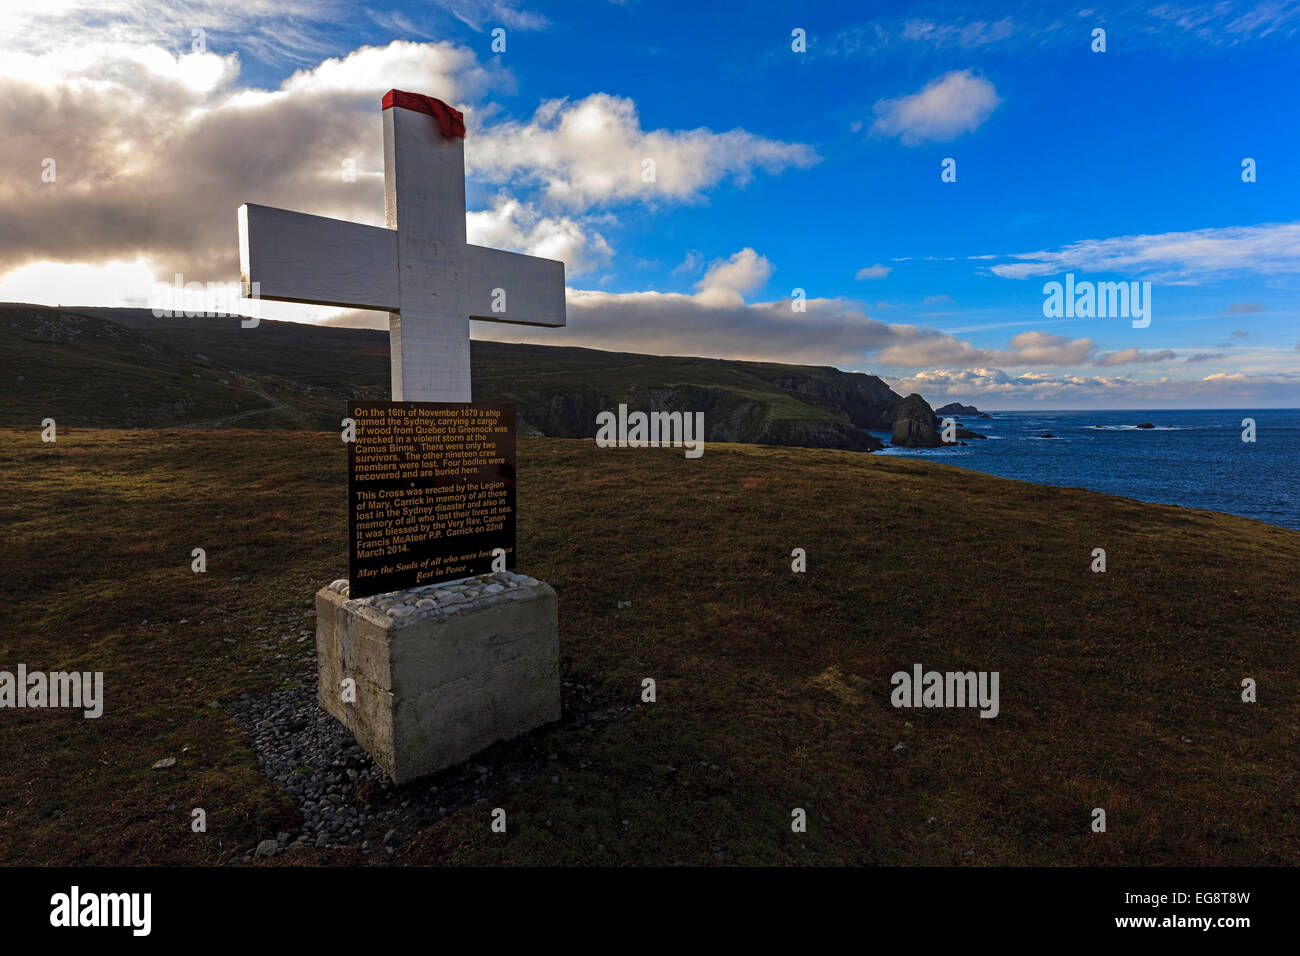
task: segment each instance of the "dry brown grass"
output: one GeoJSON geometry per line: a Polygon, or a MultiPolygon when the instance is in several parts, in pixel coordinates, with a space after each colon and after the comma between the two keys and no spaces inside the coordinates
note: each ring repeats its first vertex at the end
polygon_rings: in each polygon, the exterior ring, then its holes
{"type": "MultiPolygon", "coordinates": [[[[1300,533],[1233,517],[1009,481],[921,461],[818,450],[712,445],[698,461],[671,449],[597,449],[592,442],[520,439],[520,568],[555,585],[560,597],[563,677],[628,713],[607,725],[561,724],[539,738],[559,758],[508,796],[509,837],[490,835],[484,808],[462,809],[425,829],[397,858],[398,863],[717,863],[725,863],[1040,864],[1295,864],[1300,861],[1297,632],[1300,619],[1300,533]],[[986,721],[973,710],[897,710],[889,705],[890,675],[917,662],[941,670],[999,670],[1002,715],[986,721]],[[790,833],[791,808],[808,808],[809,833],[790,833]],[[790,549],[807,548],[808,574],[790,573],[790,549]],[[1259,703],[1240,703],[1240,680],[1258,680],[1259,703]],[[639,704],[642,678],[657,679],[658,703],[639,704]],[[1108,574],[1090,573],[1092,548],[1107,548],[1108,574]],[[1090,811],[1107,809],[1108,833],[1090,833],[1090,811]]],[[[0,431],[5,538],[0,668],[105,670],[106,712],[98,721],[61,711],[0,710],[0,860],[9,863],[220,863],[293,818],[293,807],[261,773],[224,705],[243,692],[272,689],[301,671],[313,589],[345,573],[344,448],[336,433],[63,431],[52,446],[33,429],[0,431]],[[207,809],[209,833],[189,832],[189,809],[207,809]],[[208,573],[190,572],[191,548],[207,548],[208,573]],[[167,755],[180,758],[170,771],[149,768],[167,755]]],[[[312,852],[291,857],[309,863],[360,862],[355,855],[312,852]]]]}

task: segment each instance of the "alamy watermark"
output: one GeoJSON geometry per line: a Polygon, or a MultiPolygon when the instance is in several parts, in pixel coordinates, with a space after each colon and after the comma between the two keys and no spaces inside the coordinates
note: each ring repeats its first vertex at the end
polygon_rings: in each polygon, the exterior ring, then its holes
{"type": "Polygon", "coordinates": [[[261,319],[252,316],[238,316],[238,308],[248,299],[260,299],[260,281],[248,282],[247,293],[243,282],[185,282],[183,274],[177,272],[172,283],[155,283],[151,293],[150,304],[154,317],[160,318],[237,316],[241,318],[241,328],[255,328],[261,319]]]}
{"type": "Polygon", "coordinates": [[[980,718],[995,718],[999,712],[999,672],[980,671],[954,672],[923,671],[923,665],[916,663],[912,672],[898,671],[891,676],[891,703],[895,708],[926,707],[980,707],[980,718]]]}
{"type": "Polygon", "coordinates": [[[99,718],[103,711],[103,672],[28,672],[25,664],[19,663],[16,672],[0,671],[0,708],[82,708],[84,718],[99,718]]]}
{"type": "Polygon", "coordinates": [[[619,404],[617,415],[611,411],[602,411],[596,415],[597,432],[595,440],[598,447],[684,447],[686,458],[699,458],[704,452],[704,412],[627,412],[627,404],[619,404]]]}
{"type": "Polygon", "coordinates": [[[73,885],[68,893],[57,893],[51,896],[50,925],[57,928],[100,927],[128,927],[134,936],[148,936],[151,931],[151,911],[152,895],[148,893],[83,893],[77,885],[73,885]]]}
{"type": "Polygon", "coordinates": [[[1147,328],[1151,321],[1151,282],[1095,282],[1088,280],[1076,281],[1073,273],[1067,273],[1064,282],[1050,281],[1043,285],[1043,316],[1049,318],[1132,318],[1132,328],[1147,328]]]}

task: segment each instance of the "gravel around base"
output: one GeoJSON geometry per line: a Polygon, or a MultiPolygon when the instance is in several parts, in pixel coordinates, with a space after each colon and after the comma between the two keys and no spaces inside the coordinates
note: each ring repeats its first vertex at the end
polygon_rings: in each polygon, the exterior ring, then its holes
{"type": "MultiPolygon", "coordinates": [[[[282,690],[262,695],[243,695],[233,706],[235,722],[248,734],[262,771],[287,791],[303,818],[300,827],[276,833],[273,849],[265,838],[229,862],[237,865],[256,856],[274,856],[311,849],[334,850],[359,847],[363,853],[379,855],[385,864],[414,832],[459,809],[485,804],[509,794],[520,784],[545,771],[548,760],[555,759],[554,744],[543,738],[555,734],[556,724],[495,745],[463,763],[403,786],[395,786],[341,723],[321,709],[316,700],[317,677],[314,668],[282,690]]],[[[592,730],[627,713],[629,707],[596,709],[585,685],[564,681],[564,715],[559,726],[577,726],[592,730]]]]}

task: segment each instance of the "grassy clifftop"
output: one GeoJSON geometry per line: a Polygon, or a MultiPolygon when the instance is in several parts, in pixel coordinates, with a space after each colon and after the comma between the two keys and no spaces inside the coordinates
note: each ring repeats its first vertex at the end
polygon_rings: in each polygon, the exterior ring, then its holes
{"type": "MultiPolygon", "coordinates": [[[[233,427],[267,429],[337,429],[348,400],[387,399],[391,389],[387,332],[267,322],[245,329],[237,318],[157,318],[145,309],[66,309],[0,304],[0,425],[23,427],[47,417],[79,427],[233,427]]],[[[624,402],[635,408],[703,411],[709,438],[869,450],[879,445],[865,430],[892,427],[889,411],[901,398],[877,377],[830,368],[624,353],[578,348],[474,342],[471,349],[475,401],[517,403],[522,430],[560,437],[593,437],[597,413],[624,402]]]]}
{"type": "MultiPolygon", "coordinates": [[[[422,823],[393,858],[400,863],[471,863],[1292,864],[1300,863],[1296,622],[1300,622],[1300,533],[1232,517],[1001,479],[916,460],[798,449],[713,444],[695,461],[672,449],[597,449],[590,440],[520,439],[520,568],[553,584],[559,595],[566,720],[530,738],[539,763],[511,783],[492,752],[480,758],[496,788],[486,806],[452,802],[445,817],[422,823]],[[973,710],[894,710],[889,675],[918,663],[939,670],[999,671],[1001,715],[989,721],[973,710]],[[496,805],[510,812],[509,838],[491,835],[486,814],[496,805]],[[1259,682],[1259,703],[1240,702],[1243,677],[1259,682]],[[808,833],[790,832],[793,807],[808,809],[808,833]],[[642,678],[656,678],[658,702],[640,704],[642,678]],[[807,549],[808,573],[791,573],[790,551],[807,549]],[[1089,831],[1094,807],[1107,810],[1107,833],[1089,831]],[[1096,547],[1107,549],[1107,573],[1089,571],[1096,547]]],[[[334,432],[65,430],[53,446],[28,429],[0,432],[1,513],[7,533],[0,668],[105,670],[106,707],[98,721],[61,711],[1,711],[0,862],[222,863],[294,820],[292,804],[260,773],[230,710],[240,693],[272,691],[300,678],[311,654],[312,591],[345,572],[344,447],[334,432]],[[207,809],[208,833],[189,832],[191,807],[207,809]],[[191,548],[207,548],[208,573],[190,572],[191,548]],[[179,758],[169,770],[149,769],[166,755],[179,758]]],[[[274,862],[372,862],[359,852],[298,851],[274,862]]]]}

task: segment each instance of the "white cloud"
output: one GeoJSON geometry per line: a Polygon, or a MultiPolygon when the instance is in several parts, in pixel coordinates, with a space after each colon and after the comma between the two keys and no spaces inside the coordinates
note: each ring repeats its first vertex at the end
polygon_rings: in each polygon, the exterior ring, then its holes
{"type": "Polygon", "coordinates": [[[88,305],[144,307],[149,304],[149,294],[154,282],[155,266],[146,259],[140,258],[133,261],[110,261],[100,264],[40,262],[21,267],[0,278],[0,301],[21,302],[49,305],[88,305]]]}
{"type": "MultiPolygon", "coordinates": [[[[1071,339],[1038,331],[1025,331],[1013,337],[1006,349],[979,348],[952,336],[930,329],[915,329],[916,335],[900,336],[899,341],[880,350],[877,357],[880,364],[909,367],[919,367],[935,364],[970,366],[986,364],[1015,367],[1034,365],[1074,366],[1087,362],[1096,349],[1089,338],[1071,339]]],[[[914,327],[897,326],[898,329],[914,327]]]]}
{"type": "Polygon", "coordinates": [[[390,89],[409,89],[427,93],[454,104],[478,96],[493,88],[513,91],[513,78],[496,64],[481,65],[472,50],[445,42],[436,44],[395,41],[387,45],[362,47],[343,57],[325,59],[309,68],[297,71],[281,85],[282,95],[292,96],[328,94],[337,102],[339,96],[360,100],[357,107],[378,113],[378,97],[390,89]]]}
{"type": "Polygon", "coordinates": [[[479,31],[500,27],[524,30],[538,30],[548,26],[550,21],[543,15],[521,9],[521,5],[513,0],[434,0],[434,2],[473,29],[479,31]]]}
{"type": "Polygon", "coordinates": [[[1000,368],[978,367],[965,369],[934,369],[891,382],[896,391],[922,393],[933,405],[955,400],[974,402],[985,409],[1014,408],[1032,404],[1047,408],[1080,407],[1130,408],[1135,407],[1231,407],[1234,402],[1248,405],[1257,403],[1290,407],[1300,383],[1300,376],[1283,373],[1260,374],[1216,373],[1200,378],[1175,378],[1143,379],[1121,376],[1087,376],[1033,372],[1013,375],[1000,368]]]}
{"type": "Polygon", "coordinates": [[[703,255],[697,250],[692,249],[687,251],[682,262],[677,265],[672,271],[672,275],[687,275],[696,273],[700,269],[703,262],[703,255]]]}
{"type": "Polygon", "coordinates": [[[175,54],[157,46],[143,46],[113,41],[94,40],[79,46],[67,46],[40,53],[9,51],[0,57],[0,77],[39,86],[63,85],[75,88],[77,92],[93,95],[101,90],[128,87],[137,96],[157,96],[156,108],[165,109],[178,98],[201,97],[227,85],[239,73],[239,57],[233,53],[219,55],[211,51],[175,54]]]}
{"type": "Polygon", "coordinates": [[[473,173],[494,182],[527,180],[541,186],[549,202],[576,209],[603,202],[664,199],[684,202],[696,199],[708,188],[728,179],[743,185],[761,170],[774,174],[790,167],[808,167],[819,159],[809,146],[770,140],[739,129],[719,133],[706,129],[644,131],[633,100],[598,92],[578,101],[552,100],[543,103],[528,122],[510,121],[475,131],[467,147],[467,164],[473,173]],[[654,182],[645,182],[646,160],[653,161],[654,182]]]}
{"type": "Polygon", "coordinates": [[[715,285],[704,288],[692,295],[650,292],[618,293],[573,289],[568,290],[568,328],[535,332],[520,327],[480,329],[479,333],[497,340],[569,345],[651,353],[813,364],[860,364],[864,353],[872,347],[895,340],[893,330],[850,305],[834,300],[809,300],[807,313],[794,313],[789,300],[745,304],[735,290],[715,285]]]}
{"type": "MultiPolygon", "coordinates": [[[[1013,44],[1020,47],[1041,42],[1045,35],[1052,32],[1060,25],[1052,22],[1033,23],[1004,17],[995,21],[954,19],[943,22],[905,15],[887,19],[876,14],[869,22],[856,24],[842,28],[818,45],[817,49],[828,57],[854,59],[877,56],[890,47],[894,53],[912,53],[910,47],[921,47],[926,55],[932,51],[959,49],[970,50],[996,43],[1004,47],[1013,44]]],[[[1021,14],[1032,12],[1024,9],[1021,14]]]]}
{"type": "Polygon", "coordinates": [[[930,20],[915,19],[906,21],[902,29],[903,38],[936,46],[960,46],[964,48],[973,48],[1000,41],[1009,37],[1014,33],[1014,24],[1009,17],[994,22],[974,21],[966,23],[940,23],[930,20]]]}
{"type": "MultiPolygon", "coordinates": [[[[814,51],[831,58],[868,59],[887,53],[897,56],[928,56],[949,51],[982,49],[994,44],[1003,52],[1037,48],[1044,55],[1067,55],[1078,50],[1079,30],[1053,4],[1017,4],[1013,15],[994,20],[965,19],[954,4],[941,5],[944,19],[926,18],[906,10],[893,18],[873,9],[870,21],[845,26],[816,44],[814,51]]],[[[1300,34],[1300,5],[1293,0],[1236,3],[1225,0],[1186,3],[1179,1],[1109,11],[1123,19],[1124,47],[1131,53],[1198,47],[1219,47],[1272,39],[1277,49],[1300,34]]],[[[1069,11],[1085,22],[1084,36],[1093,25],[1115,29],[1100,9],[1069,11]]]]}
{"type": "Polygon", "coordinates": [[[1144,352],[1137,348],[1128,348],[1099,357],[1094,364],[1100,367],[1105,367],[1128,364],[1141,363],[1151,363],[1170,360],[1177,357],[1177,353],[1167,349],[1154,352],[1144,352]]]}
{"type": "Polygon", "coordinates": [[[1293,2],[1276,1],[1251,4],[1243,13],[1237,5],[1225,3],[1183,5],[1176,3],[1163,3],[1148,9],[1147,14],[1161,21],[1147,32],[1166,33],[1168,26],[1176,27],[1209,44],[1235,44],[1245,39],[1262,38],[1275,34],[1285,37],[1294,37],[1300,24],[1300,7],[1293,2]]]}
{"type": "MultiPolygon", "coordinates": [[[[174,286],[174,276],[164,274],[166,268],[144,256],[133,261],[109,261],[100,264],[40,262],[21,267],[0,278],[0,302],[21,302],[46,305],[151,308],[209,313],[235,313],[274,320],[326,324],[343,316],[361,314],[342,309],[263,300],[252,301],[241,299],[238,281],[204,283],[202,293],[184,289],[184,279],[179,294],[174,286]]],[[[387,315],[364,324],[387,328],[387,315]]]]}
{"type": "Polygon", "coordinates": [[[893,269],[893,267],[885,266],[879,263],[863,268],[856,273],[855,278],[857,280],[877,279],[886,278],[893,269]]]}
{"type": "Polygon", "coordinates": [[[727,260],[713,264],[702,279],[696,284],[697,294],[695,298],[698,303],[711,307],[738,307],[744,304],[744,293],[754,290],[765,283],[773,270],[770,262],[750,248],[746,247],[733,255],[727,260]]]}
{"type": "Polygon", "coordinates": [[[544,217],[512,197],[502,194],[496,197],[490,210],[471,212],[467,214],[467,236],[471,243],[565,261],[567,277],[580,275],[608,265],[613,255],[613,250],[602,235],[580,222],[568,217],[544,217]]]}
{"type": "Polygon", "coordinates": [[[1242,274],[1278,275],[1300,272],[1300,222],[1205,229],[1182,232],[1135,235],[1076,241],[1056,250],[1016,254],[1008,258],[1019,260],[990,266],[991,273],[1010,279],[1054,275],[1069,271],[1091,271],[1143,277],[1172,284],[1190,284],[1242,274]]]}
{"type": "Polygon", "coordinates": [[[305,63],[327,50],[326,26],[347,21],[356,11],[347,0],[191,0],[181,3],[170,0],[42,0],[38,3],[4,0],[0,5],[0,49],[4,54],[76,51],[95,44],[190,49],[200,38],[210,50],[227,51],[235,47],[261,59],[305,63]]]}
{"type": "Polygon", "coordinates": [[[899,137],[905,145],[915,145],[926,142],[945,142],[978,128],[1001,102],[992,83],[968,70],[950,72],[933,80],[917,93],[878,101],[873,109],[877,117],[870,130],[873,134],[899,137]]]}

